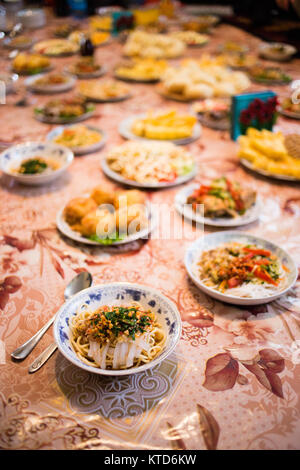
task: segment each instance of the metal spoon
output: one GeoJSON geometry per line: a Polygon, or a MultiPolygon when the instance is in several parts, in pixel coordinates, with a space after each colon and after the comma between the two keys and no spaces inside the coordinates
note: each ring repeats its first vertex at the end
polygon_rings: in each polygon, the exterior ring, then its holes
{"type": "MultiPolygon", "coordinates": [[[[14,359],[21,360],[25,359],[35,347],[48,329],[54,321],[55,315],[37,332],[37,333],[21,346],[11,353],[11,357],[14,359]]],[[[65,300],[69,299],[78,292],[82,290],[91,286],[92,282],[92,275],[88,272],[81,272],[68,284],[64,292],[64,296],[65,300]]]]}

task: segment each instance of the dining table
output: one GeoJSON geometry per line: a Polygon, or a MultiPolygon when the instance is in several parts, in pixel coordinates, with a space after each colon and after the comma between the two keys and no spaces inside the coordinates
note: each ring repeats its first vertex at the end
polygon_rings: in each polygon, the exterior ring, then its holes
{"type": "MultiPolygon", "coordinates": [[[[60,178],[45,186],[23,186],[2,173],[0,180],[0,448],[10,450],[203,450],[295,450],[300,448],[300,281],[284,295],[270,303],[252,306],[239,306],[220,302],[201,291],[189,278],[184,263],[185,250],[199,236],[221,230],[215,227],[199,227],[184,220],[174,208],[174,197],[181,187],[144,191],[149,201],[159,209],[159,225],[150,238],[116,246],[92,246],[81,244],[62,235],[56,228],[56,214],[69,200],[103,184],[117,190],[121,186],[106,177],[101,168],[101,161],[110,149],[125,142],[118,129],[123,118],[159,109],[172,109],[187,113],[191,103],[168,100],[159,93],[155,84],[131,83],[131,98],[115,103],[97,103],[95,113],[85,122],[105,131],[108,140],[102,149],[90,154],[75,157],[67,172],[60,178]],[[182,333],[177,347],[165,360],[141,373],[113,377],[93,374],[72,364],[59,352],[55,352],[40,370],[30,375],[28,371],[29,365],[54,339],[51,327],[30,355],[23,361],[12,360],[11,353],[40,329],[63,305],[65,287],[74,276],[83,271],[91,272],[94,285],[123,281],[154,287],[175,303],[182,319],[182,333]],[[158,230],[170,228],[168,236],[162,237],[158,230]]],[[[195,157],[198,170],[192,183],[225,175],[258,192],[262,201],[261,213],[257,221],[236,230],[261,237],[279,245],[291,254],[296,265],[300,267],[300,191],[298,182],[283,181],[262,176],[241,166],[238,156],[238,142],[231,139],[230,132],[202,126],[200,138],[185,146],[195,157]]],[[[24,90],[25,77],[19,76],[16,93],[7,94],[6,103],[1,105],[0,149],[30,141],[44,141],[55,125],[37,121],[33,109],[49,100],[49,96],[24,90]]],[[[247,45],[252,53],[257,54],[261,39],[222,21],[213,29],[205,46],[186,48],[185,57],[199,58],[204,54],[213,54],[226,39],[247,45]]],[[[111,41],[95,50],[95,58],[108,69],[102,80],[113,77],[114,66],[122,59],[124,44],[119,36],[113,36],[111,41]]],[[[70,20],[56,17],[47,10],[47,26],[29,33],[36,40],[51,38],[55,27],[70,20]]],[[[299,122],[279,115],[275,127],[285,133],[299,133],[299,122]]],[[[269,86],[251,83],[251,91],[273,90],[279,97],[291,95],[290,85],[269,86]]],[[[300,68],[300,58],[279,64],[296,81],[300,68]]],[[[51,58],[55,71],[61,71],[74,62],[76,56],[51,58]]],[[[1,46],[1,70],[10,72],[11,64],[7,49],[1,46]]],[[[58,96],[73,96],[73,89],[58,96]]],[[[171,64],[179,63],[181,59],[172,59],[171,64]]]]}

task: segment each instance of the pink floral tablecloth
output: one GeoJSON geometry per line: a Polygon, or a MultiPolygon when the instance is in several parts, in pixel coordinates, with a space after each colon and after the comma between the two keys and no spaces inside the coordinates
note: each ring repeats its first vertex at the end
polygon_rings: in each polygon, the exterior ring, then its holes
{"type": "MultiPolygon", "coordinates": [[[[183,257],[190,240],[160,240],[156,238],[116,249],[80,247],[57,233],[55,221],[57,211],[72,197],[78,196],[102,182],[116,186],[102,174],[100,163],[108,149],[123,141],[118,132],[118,125],[124,117],[156,108],[188,109],[189,105],[165,100],[155,91],[155,85],[136,85],[132,86],[133,98],[120,103],[97,105],[96,114],[86,122],[104,129],[109,137],[104,149],[94,154],[76,157],[67,175],[49,186],[31,188],[14,184],[2,175],[0,183],[0,384],[0,449],[300,449],[300,283],[285,296],[270,304],[251,308],[240,308],[220,303],[205,295],[190,281],[184,267],[183,257]],[[81,270],[90,270],[95,284],[116,281],[135,282],[155,287],[177,304],[183,323],[182,337],[176,351],[167,360],[145,373],[118,378],[108,378],[90,374],[74,366],[59,353],[55,353],[38,373],[28,375],[28,366],[53,340],[52,329],[48,331],[31,355],[22,362],[13,362],[9,354],[40,328],[61,307],[65,285],[81,270]]],[[[224,173],[256,189],[264,201],[259,221],[241,229],[276,242],[292,254],[296,263],[300,264],[300,186],[268,180],[245,171],[238,163],[237,144],[231,141],[227,132],[215,131],[203,127],[201,138],[189,146],[199,165],[198,182],[203,177],[214,177],[224,173]]],[[[18,143],[30,140],[43,140],[54,126],[37,122],[33,116],[33,107],[49,98],[41,95],[28,94],[28,106],[18,107],[13,104],[20,96],[10,95],[1,109],[0,142],[18,143]]],[[[235,28],[220,24],[212,34],[210,43],[203,48],[189,50],[185,56],[198,57],[204,52],[213,52],[225,38],[247,44],[255,53],[260,40],[235,28]]],[[[122,54],[122,45],[115,41],[96,50],[96,57],[111,70],[122,54]]],[[[152,203],[164,203],[171,211],[178,188],[148,193],[152,203]]],[[[299,132],[299,123],[279,117],[277,126],[283,130],[299,132]]],[[[300,61],[296,59],[281,66],[296,79],[300,61]]],[[[48,37],[58,20],[51,19],[48,27],[33,33],[36,38],[48,37]]],[[[63,69],[74,57],[52,59],[58,71],[63,69]]],[[[10,65],[3,48],[0,68],[9,69],[10,65]]],[[[181,224],[181,215],[174,213],[172,224],[181,224]]],[[[287,87],[273,87],[280,94],[289,94],[287,87]]],[[[187,232],[197,237],[191,225],[187,232]]],[[[161,219],[169,223],[164,212],[161,219]]]]}

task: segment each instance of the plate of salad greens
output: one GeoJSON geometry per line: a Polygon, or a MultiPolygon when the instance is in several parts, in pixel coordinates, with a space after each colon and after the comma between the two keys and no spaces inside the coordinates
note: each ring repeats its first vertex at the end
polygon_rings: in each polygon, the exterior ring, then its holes
{"type": "Polygon", "coordinates": [[[36,119],[42,122],[52,124],[65,124],[79,122],[87,119],[93,115],[95,109],[95,105],[87,102],[79,96],[67,97],[69,98],[52,99],[43,105],[34,109],[34,115],[36,119]]]}
{"type": "Polygon", "coordinates": [[[258,65],[253,67],[249,70],[249,74],[252,81],[268,85],[282,85],[289,84],[292,80],[291,76],[283,72],[280,68],[276,67],[266,67],[258,65]]]}

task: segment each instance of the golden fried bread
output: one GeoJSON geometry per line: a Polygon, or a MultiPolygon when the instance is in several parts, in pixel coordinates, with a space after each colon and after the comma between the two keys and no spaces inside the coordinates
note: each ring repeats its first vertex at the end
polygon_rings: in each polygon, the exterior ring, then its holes
{"type": "Polygon", "coordinates": [[[64,213],[66,222],[71,225],[79,223],[84,216],[89,212],[96,209],[97,205],[95,201],[91,198],[85,197],[80,197],[72,199],[66,206],[64,213]]]}

